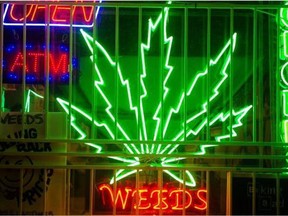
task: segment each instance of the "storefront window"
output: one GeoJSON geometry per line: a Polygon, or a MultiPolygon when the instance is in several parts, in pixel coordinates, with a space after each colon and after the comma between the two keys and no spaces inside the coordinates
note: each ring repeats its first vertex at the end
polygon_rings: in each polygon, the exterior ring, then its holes
{"type": "Polygon", "coordinates": [[[5,2],[1,3],[1,58],[2,62],[0,83],[1,109],[0,138],[4,140],[0,147],[1,152],[0,163],[5,165],[5,174],[15,177],[15,181],[0,177],[0,186],[10,188],[3,196],[7,200],[7,209],[0,204],[0,210],[4,213],[31,213],[31,206],[38,205],[33,211],[52,212],[56,214],[164,214],[210,214],[212,205],[216,213],[223,213],[223,206],[231,198],[223,183],[233,185],[226,178],[234,167],[254,169],[271,168],[284,169],[286,165],[286,149],[281,142],[286,142],[286,92],[285,88],[286,28],[283,9],[263,4],[258,7],[239,3],[219,5],[176,2],[159,3],[155,2],[135,3],[91,1],[47,2],[5,2]],[[211,202],[220,192],[210,185],[218,185],[223,195],[218,208],[211,202]],[[52,198],[61,184],[65,185],[59,192],[59,205],[52,207],[52,198]],[[28,166],[12,173],[7,169],[7,164],[28,166]],[[211,176],[207,167],[215,168],[211,176]],[[18,209],[10,208],[17,202],[18,209]],[[282,43],[284,52],[277,46],[282,43]],[[279,15],[283,24],[278,23],[279,15]]]}

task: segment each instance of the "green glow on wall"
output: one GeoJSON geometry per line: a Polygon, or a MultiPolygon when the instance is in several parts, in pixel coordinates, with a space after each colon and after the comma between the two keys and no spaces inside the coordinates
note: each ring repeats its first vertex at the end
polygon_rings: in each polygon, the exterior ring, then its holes
{"type": "MultiPolygon", "coordinates": [[[[110,183],[114,182],[136,173],[136,168],[132,170],[130,167],[135,167],[143,164],[153,167],[180,167],[179,162],[185,160],[185,157],[174,157],[173,154],[178,150],[181,141],[185,141],[187,137],[196,136],[205,128],[220,122],[232,122],[232,125],[227,127],[227,133],[219,134],[215,139],[219,142],[228,138],[237,136],[235,129],[243,125],[242,121],[252,107],[251,105],[242,108],[237,110],[233,109],[230,111],[221,111],[214,115],[207,115],[208,104],[216,99],[219,94],[221,87],[228,77],[227,71],[231,61],[231,56],[234,51],[236,46],[237,34],[233,34],[231,39],[226,43],[215,59],[211,59],[206,69],[196,74],[194,79],[190,81],[186,92],[184,91],[170,103],[164,114],[163,108],[169,94],[174,94],[169,86],[168,81],[175,68],[169,63],[171,51],[173,44],[173,37],[167,35],[167,28],[169,13],[169,8],[164,8],[154,22],[150,17],[148,24],[147,41],[140,44],[141,61],[141,70],[139,74],[139,80],[129,82],[129,79],[124,78],[119,62],[116,62],[101,44],[91,36],[81,29],[81,33],[91,54],[90,58],[94,68],[96,80],[93,81],[95,88],[105,106],[103,109],[107,117],[101,119],[96,116],[92,119],[92,114],[83,111],[80,107],[70,103],[63,99],[57,98],[58,102],[67,114],[71,115],[71,126],[80,134],[79,139],[85,139],[87,135],[85,133],[77,123],[78,118],[83,118],[89,121],[99,128],[108,139],[117,140],[123,140],[124,151],[131,155],[126,157],[107,156],[109,158],[126,164],[130,169],[121,169],[112,178],[110,183]],[[147,68],[147,60],[146,56],[153,45],[152,40],[153,33],[157,31],[162,32],[161,38],[163,42],[161,45],[165,51],[163,65],[161,70],[163,74],[163,83],[158,87],[162,89],[162,99],[155,104],[155,109],[149,108],[152,113],[152,119],[155,126],[153,129],[153,134],[149,134],[146,112],[149,104],[145,101],[149,94],[147,79],[146,79],[150,72],[147,68]],[[201,110],[196,113],[189,114],[183,122],[183,128],[179,128],[175,136],[171,141],[174,143],[179,141],[179,144],[161,144],[161,140],[167,140],[167,131],[171,124],[171,119],[173,115],[179,113],[180,108],[184,106],[184,100],[190,96],[195,89],[196,84],[201,80],[205,80],[212,68],[219,68],[219,81],[211,86],[213,90],[201,106],[201,110]],[[111,79],[117,77],[119,84],[118,88],[125,92],[128,102],[127,107],[137,123],[139,131],[139,138],[137,143],[133,144],[133,136],[125,129],[131,127],[128,123],[124,124],[117,118],[117,114],[112,112],[115,106],[115,100],[109,96],[109,81],[104,78],[107,72],[102,70],[100,64],[104,62],[99,60],[100,55],[104,58],[105,62],[117,76],[110,75],[111,79]],[[140,90],[137,98],[132,98],[131,82],[140,82],[140,90]],[[142,159],[145,155],[153,155],[153,160],[149,157],[142,159]],[[145,141],[152,141],[152,144],[146,144],[145,141]]],[[[195,187],[196,183],[191,172],[185,169],[185,178],[181,171],[164,169],[164,172],[177,181],[191,187],[195,187]]],[[[204,154],[206,148],[216,146],[207,144],[201,146],[199,151],[195,152],[191,152],[191,155],[204,154]]],[[[100,145],[91,143],[86,144],[97,149],[97,154],[107,154],[100,145]]]]}

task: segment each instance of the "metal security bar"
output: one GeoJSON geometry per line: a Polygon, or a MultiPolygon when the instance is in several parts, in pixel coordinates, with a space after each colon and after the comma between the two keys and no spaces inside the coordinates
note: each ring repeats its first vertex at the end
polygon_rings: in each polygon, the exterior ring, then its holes
{"type": "Polygon", "coordinates": [[[286,106],[285,73],[286,49],[285,10],[287,6],[279,2],[242,3],[185,2],[104,2],[86,1],[44,2],[9,1],[1,3],[0,50],[0,75],[1,132],[0,141],[0,180],[0,214],[137,214],[188,214],[287,214],[287,191],[286,106]]]}

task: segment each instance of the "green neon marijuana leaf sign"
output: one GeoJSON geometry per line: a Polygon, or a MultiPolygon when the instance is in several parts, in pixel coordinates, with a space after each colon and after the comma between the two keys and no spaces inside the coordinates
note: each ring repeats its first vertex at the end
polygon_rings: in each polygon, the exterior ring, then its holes
{"type": "MultiPolygon", "coordinates": [[[[95,80],[92,80],[96,93],[100,96],[97,103],[104,113],[100,116],[93,116],[93,113],[88,113],[75,104],[71,104],[63,99],[57,97],[57,100],[66,113],[70,115],[71,125],[79,135],[78,139],[85,139],[87,135],[81,128],[78,118],[85,119],[93,124],[108,138],[114,140],[122,140],[124,145],[119,148],[128,155],[127,157],[115,156],[106,156],[112,159],[126,164],[129,169],[119,169],[109,183],[114,182],[136,173],[136,166],[143,164],[153,167],[163,167],[165,173],[177,181],[191,187],[197,186],[191,171],[185,170],[184,178],[182,172],[166,168],[177,167],[186,157],[173,156],[174,152],[178,151],[181,142],[188,137],[196,137],[206,127],[225,122],[230,125],[225,132],[214,138],[218,141],[237,136],[235,129],[242,126],[242,120],[253,106],[247,106],[237,110],[221,111],[214,115],[207,115],[208,109],[208,103],[215,103],[228,76],[227,71],[231,60],[231,56],[235,49],[237,37],[236,32],[227,42],[217,56],[209,61],[209,65],[202,71],[198,72],[188,84],[186,90],[179,88],[175,89],[171,84],[176,75],[174,68],[170,63],[170,55],[173,44],[173,37],[167,35],[169,10],[167,6],[154,21],[150,18],[148,24],[148,32],[146,42],[140,44],[141,65],[138,80],[130,80],[123,75],[119,62],[113,59],[104,46],[87,33],[81,29],[81,33],[91,54],[90,58],[95,72],[95,80]],[[211,84],[207,100],[195,107],[193,112],[190,112],[180,128],[173,128],[173,133],[167,133],[172,124],[171,119],[180,112],[184,105],[184,100],[191,100],[195,97],[197,86],[205,84],[207,75],[213,73],[218,79],[211,84]],[[157,30],[164,34],[160,34],[164,56],[158,58],[159,71],[151,66],[149,62],[149,55],[153,44],[153,37],[157,30]],[[128,108],[124,111],[130,115],[128,124],[125,118],[119,118],[115,108],[119,101],[115,99],[115,89],[117,89],[117,96],[128,108]],[[163,84],[158,89],[148,84],[152,77],[163,84]],[[136,93],[132,91],[134,82],[139,84],[139,91],[136,93]],[[132,143],[136,136],[130,130],[137,128],[137,136],[138,142],[132,143]],[[161,140],[171,140],[170,144],[161,144],[161,140]],[[155,99],[154,95],[158,95],[159,100],[154,103],[155,99]],[[144,141],[150,141],[154,144],[148,144],[144,141]],[[153,155],[150,159],[147,155],[153,155]]],[[[98,144],[87,142],[86,144],[96,149],[95,154],[106,154],[105,150],[98,144]]],[[[205,149],[216,145],[207,144],[200,147],[198,151],[189,153],[193,155],[205,154],[205,149]]]]}

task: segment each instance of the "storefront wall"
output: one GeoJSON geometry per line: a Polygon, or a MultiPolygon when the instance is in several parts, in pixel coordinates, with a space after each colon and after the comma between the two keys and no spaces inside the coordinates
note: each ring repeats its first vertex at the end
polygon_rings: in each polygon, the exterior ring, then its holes
{"type": "Polygon", "coordinates": [[[287,140],[286,127],[287,114],[286,105],[287,73],[286,32],[288,20],[285,3],[197,2],[145,2],[65,1],[18,2],[1,2],[0,60],[2,61],[0,84],[1,121],[0,126],[0,163],[1,173],[0,182],[0,214],[155,214],[165,215],[185,214],[189,215],[210,214],[287,214],[286,144],[287,140]]]}

